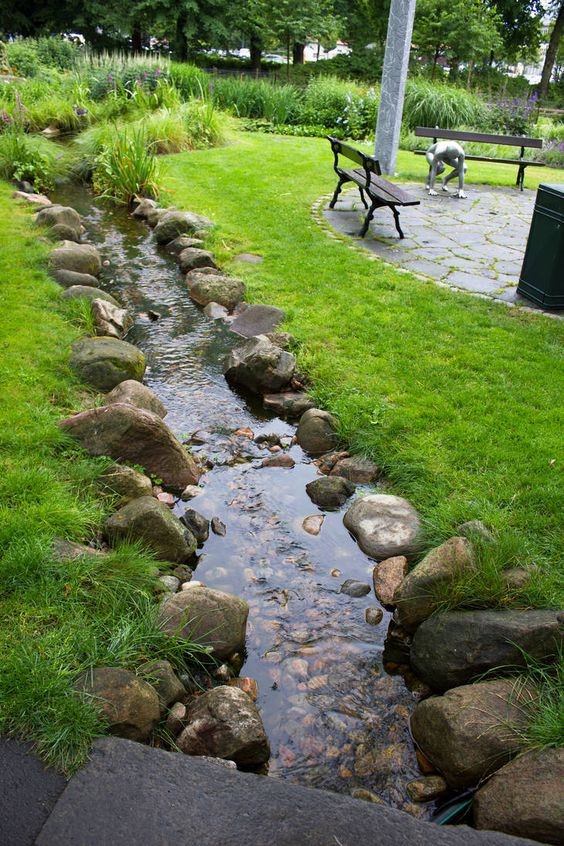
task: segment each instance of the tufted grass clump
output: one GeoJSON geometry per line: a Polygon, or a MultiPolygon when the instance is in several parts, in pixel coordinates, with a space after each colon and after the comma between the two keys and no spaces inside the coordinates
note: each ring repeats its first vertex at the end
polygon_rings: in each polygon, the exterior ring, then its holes
{"type": "Polygon", "coordinates": [[[147,134],[140,128],[124,127],[122,131],[114,136],[108,143],[103,145],[95,160],[92,176],[92,184],[95,192],[108,199],[128,205],[137,197],[149,197],[157,200],[159,193],[159,170],[156,156],[155,145],[148,142],[147,134]]]}
{"type": "Polygon", "coordinates": [[[463,89],[449,85],[417,79],[410,79],[406,87],[403,115],[403,126],[412,129],[418,126],[438,126],[442,128],[458,128],[464,126],[472,126],[476,131],[488,125],[488,108],[479,97],[463,89]]]}

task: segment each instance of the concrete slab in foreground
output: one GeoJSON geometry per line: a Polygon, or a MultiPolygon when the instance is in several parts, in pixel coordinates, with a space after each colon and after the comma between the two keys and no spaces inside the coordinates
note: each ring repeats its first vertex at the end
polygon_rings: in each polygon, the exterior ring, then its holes
{"type": "Polygon", "coordinates": [[[117,738],[105,738],[95,743],[91,760],[69,783],[37,840],[37,846],[213,846],[356,846],[362,844],[384,846],[506,846],[525,846],[529,841],[489,832],[478,832],[466,827],[445,828],[418,821],[402,812],[331,793],[298,786],[270,778],[228,770],[212,762],[159,750],[117,738]]]}

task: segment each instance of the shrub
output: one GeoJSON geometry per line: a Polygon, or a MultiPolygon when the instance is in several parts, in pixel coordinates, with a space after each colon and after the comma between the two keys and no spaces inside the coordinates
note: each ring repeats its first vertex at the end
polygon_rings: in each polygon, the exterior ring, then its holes
{"type": "Polygon", "coordinates": [[[36,190],[43,191],[52,189],[56,170],[56,162],[50,143],[42,138],[27,135],[16,127],[12,126],[0,135],[0,177],[8,180],[25,181],[31,182],[36,190]]]}
{"type": "Polygon", "coordinates": [[[305,92],[304,101],[301,118],[301,122],[307,124],[321,124],[329,127],[338,125],[338,121],[346,115],[346,109],[361,96],[362,90],[354,83],[346,82],[335,77],[318,77],[310,81],[305,92]]]}
{"type": "Polygon", "coordinates": [[[478,129],[488,125],[487,107],[478,97],[465,90],[451,85],[432,83],[418,79],[413,79],[408,81],[406,88],[403,115],[403,122],[406,127],[412,129],[419,125],[432,127],[437,126],[444,128],[459,128],[463,126],[471,126],[478,129]]]}
{"type": "Polygon", "coordinates": [[[28,38],[18,39],[12,42],[8,42],[6,46],[8,61],[17,74],[28,77],[33,77],[39,73],[41,66],[61,70],[68,70],[75,66],[78,56],[79,47],[66,41],[62,37],[39,38],[41,39],[28,38]]]}
{"type": "Polygon", "coordinates": [[[513,135],[526,135],[531,131],[536,103],[538,95],[534,94],[528,98],[515,98],[511,100],[504,99],[496,101],[488,110],[488,119],[489,127],[495,132],[513,135]]]}

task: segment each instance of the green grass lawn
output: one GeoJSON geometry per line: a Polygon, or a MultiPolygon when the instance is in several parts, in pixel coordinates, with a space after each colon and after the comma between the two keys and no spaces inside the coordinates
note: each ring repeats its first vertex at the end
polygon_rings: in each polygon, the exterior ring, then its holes
{"type": "MultiPolygon", "coordinates": [[[[250,301],[272,303],[287,310],[286,328],[301,342],[300,364],[312,377],[318,401],[339,416],[342,434],[355,450],[367,453],[384,467],[393,491],[409,498],[424,516],[429,547],[452,535],[460,521],[479,518],[498,533],[499,545],[490,567],[485,563],[481,580],[461,590],[465,603],[470,589],[474,602],[549,605],[562,600],[561,515],[562,349],[563,326],[560,322],[440,288],[395,269],[329,236],[312,220],[311,204],[334,189],[332,157],[326,140],[245,134],[234,137],[228,147],[168,157],[166,164],[170,203],[212,216],[219,226],[214,248],[223,266],[247,280],[250,301]],[[499,575],[500,566],[518,563],[539,565],[528,588],[508,597],[499,575]],[[265,259],[259,266],[231,262],[239,251],[259,252],[265,259]]],[[[515,180],[515,167],[472,162],[472,181],[512,185],[515,180]]],[[[427,167],[421,157],[399,152],[398,178],[424,180],[427,167]]],[[[541,181],[564,181],[564,172],[538,168],[526,174],[529,188],[541,181]]]]}

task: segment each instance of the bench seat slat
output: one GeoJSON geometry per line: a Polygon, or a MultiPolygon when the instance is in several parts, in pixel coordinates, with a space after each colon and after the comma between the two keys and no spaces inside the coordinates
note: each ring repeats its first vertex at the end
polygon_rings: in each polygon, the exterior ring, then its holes
{"type": "MultiPolygon", "coordinates": [[[[490,157],[467,154],[465,154],[465,160],[483,161],[488,162],[501,163],[530,166],[545,166],[545,162],[540,162],[524,159],[514,159],[490,157]]],[[[421,150],[416,150],[414,154],[421,155],[425,155],[427,151],[421,150]]]]}
{"type": "Polygon", "coordinates": [[[541,149],[543,144],[543,140],[522,136],[509,136],[465,131],[461,130],[450,130],[438,128],[422,127],[415,127],[415,135],[419,137],[436,138],[443,138],[448,140],[471,141],[509,146],[513,146],[535,148],[541,149]]]}
{"type": "MultiPolygon", "coordinates": [[[[421,202],[415,199],[401,188],[388,182],[380,177],[371,174],[369,186],[369,191],[380,199],[385,203],[391,203],[404,206],[409,205],[416,205],[421,202]]],[[[360,169],[352,170],[348,170],[342,169],[342,172],[352,181],[361,187],[366,188],[366,176],[364,171],[360,169]]]]}

